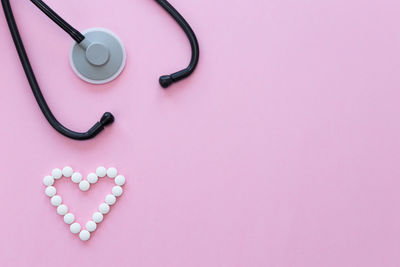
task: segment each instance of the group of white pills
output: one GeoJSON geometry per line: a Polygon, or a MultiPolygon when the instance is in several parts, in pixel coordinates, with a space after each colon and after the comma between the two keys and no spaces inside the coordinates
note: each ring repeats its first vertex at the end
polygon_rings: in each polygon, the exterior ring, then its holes
{"type": "Polygon", "coordinates": [[[66,224],[70,225],[70,231],[74,234],[79,234],[79,238],[83,241],[89,240],[92,232],[96,231],[97,224],[103,221],[104,215],[110,212],[110,207],[116,203],[117,197],[121,196],[123,192],[122,186],[125,184],[125,177],[121,175],[118,175],[117,169],[113,167],[107,169],[104,167],[99,167],[96,169],[96,173],[90,173],[85,181],[79,172],[74,172],[71,167],[67,166],[62,169],[54,168],[50,176],[45,176],[43,180],[44,185],[46,186],[45,193],[50,199],[51,204],[57,208],[57,213],[63,217],[66,224]],[[92,219],[87,222],[84,229],[82,231],[82,227],[77,221],[76,223],[74,214],[68,212],[69,210],[68,206],[62,203],[62,196],[57,195],[57,191],[54,186],[55,180],[61,179],[62,177],[71,178],[72,182],[79,184],[80,191],[89,191],[91,184],[95,184],[100,178],[107,177],[114,179],[115,185],[112,189],[112,194],[108,194],[105,198],[105,201],[99,205],[98,209],[99,210],[92,215],[92,219]]]}

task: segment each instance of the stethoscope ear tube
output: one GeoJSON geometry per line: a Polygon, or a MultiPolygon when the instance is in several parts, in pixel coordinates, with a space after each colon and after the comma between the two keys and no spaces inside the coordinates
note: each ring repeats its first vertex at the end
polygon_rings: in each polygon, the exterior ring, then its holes
{"type": "Polygon", "coordinates": [[[10,4],[9,0],[1,0],[6,19],[18,54],[27,78],[31,87],[33,93],[44,115],[53,128],[63,135],[72,139],[79,140],[87,140],[93,138],[102,131],[104,127],[114,122],[114,116],[108,112],[104,113],[99,122],[95,123],[95,124],[91,129],[84,133],[75,132],[65,127],[55,118],[47,104],[43,96],[35,76],[28,57],[21,38],[10,4]]]}
{"type": "Polygon", "coordinates": [[[154,0],[158,3],[169,13],[180,26],[183,30],[187,36],[190,42],[192,53],[191,60],[188,67],[182,70],[169,75],[161,76],[159,80],[160,84],[163,88],[168,88],[172,84],[186,78],[192,74],[196,68],[199,60],[200,52],[198,41],[195,34],[190,26],[187,22],[177,10],[166,0],[154,0]]]}

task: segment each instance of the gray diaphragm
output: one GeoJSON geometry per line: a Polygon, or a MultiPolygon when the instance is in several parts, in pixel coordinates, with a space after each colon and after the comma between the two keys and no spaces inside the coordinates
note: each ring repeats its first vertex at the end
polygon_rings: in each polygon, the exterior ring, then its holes
{"type": "Polygon", "coordinates": [[[119,76],[125,67],[126,59],[126,52],[123,43],[115,34],[108,30],[101,28],[93,28],[83,32],[85,39],[79,44],[75,42],[72,45],[70,52],[70,62],[73,69],[76,74],[85,81],[94,84],[104,84],[110,82],[119,76]]]}

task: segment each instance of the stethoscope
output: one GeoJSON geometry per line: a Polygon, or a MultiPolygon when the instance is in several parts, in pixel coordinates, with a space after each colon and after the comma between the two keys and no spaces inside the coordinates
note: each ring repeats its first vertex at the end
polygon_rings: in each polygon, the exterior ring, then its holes
{"type": "MultiPolygon", "coordinates": [[[[63,19],[53,10],[41,0],[31,0],[39,9],[71,36],[76,43],[71,50],[70,59],[78,76],[85,76],[87,81],[100,81],[110,81],[117,76],[122,70],[125,63],[125,54],[124,48],[119,39],[114,35],[108,31],[96,29],[85,35],[74,28],[63,19]]],[[[81,133],[70,130],[61,124],[52,113],[43,96],[35,76],[21,38],[10,4],[9,0],[1,0],[8,25],[23,68],[33,93],[44,115],[52,127],[61,134],[69,138],[77,140],[87,140],[93,138],[101,132],[107,126],[114,122],[114,116],[109,112],[105,112],[99,121],[85,133],[81,133]]],[[[174,83],[186,78],[193,73],[197,65],[199,58],[199,47],[197,39],[191,27],[173,6],[165,0],[154,0],[158,3],[168,12],[181,27],[187,36],[190,42],[192,53],[191,61],[188,67],[184,69],[169,75],[164,75],[159,78],[159,83],[165,89],[174,83]]]]}

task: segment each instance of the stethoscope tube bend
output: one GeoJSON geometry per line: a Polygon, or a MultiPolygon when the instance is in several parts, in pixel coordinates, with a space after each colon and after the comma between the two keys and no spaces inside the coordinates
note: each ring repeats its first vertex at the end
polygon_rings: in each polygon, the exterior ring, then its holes
{"type": "Polygon", "coordinates": [[[160,84],[163,88],[167,88],[172,84],[186,78],[192,74],[196,68],[199,60],[200,52],[198,41],[196,36],[192,29],[185,19],[182,16],[168,1],[164,0],[154,0],[158,3],[169,13],[180,26],[183,30],[187,36],[190,42],[192,53],[191,61],[188,67],[180,71],[174,73],[170,75],[161,76],[159,80],[160,84]]]}
{"type": "Polygon", "coordinates": [[[79,140],[87,140],[93,138],[102,131],[104,127],[114,122],[114,116],[109,112],[104,113],[99,122],[96,122],[93,127],[86,132],[82,133],[76,132],[69,129],[62,125],[55,117],[52,113],[45,100],[38,84],[25,49],[17,26],[9,0],[1,0],[7,22],[19,57],[32,91],[44,115],[52,127],[61,134],[72,139],[79,140]]]}

